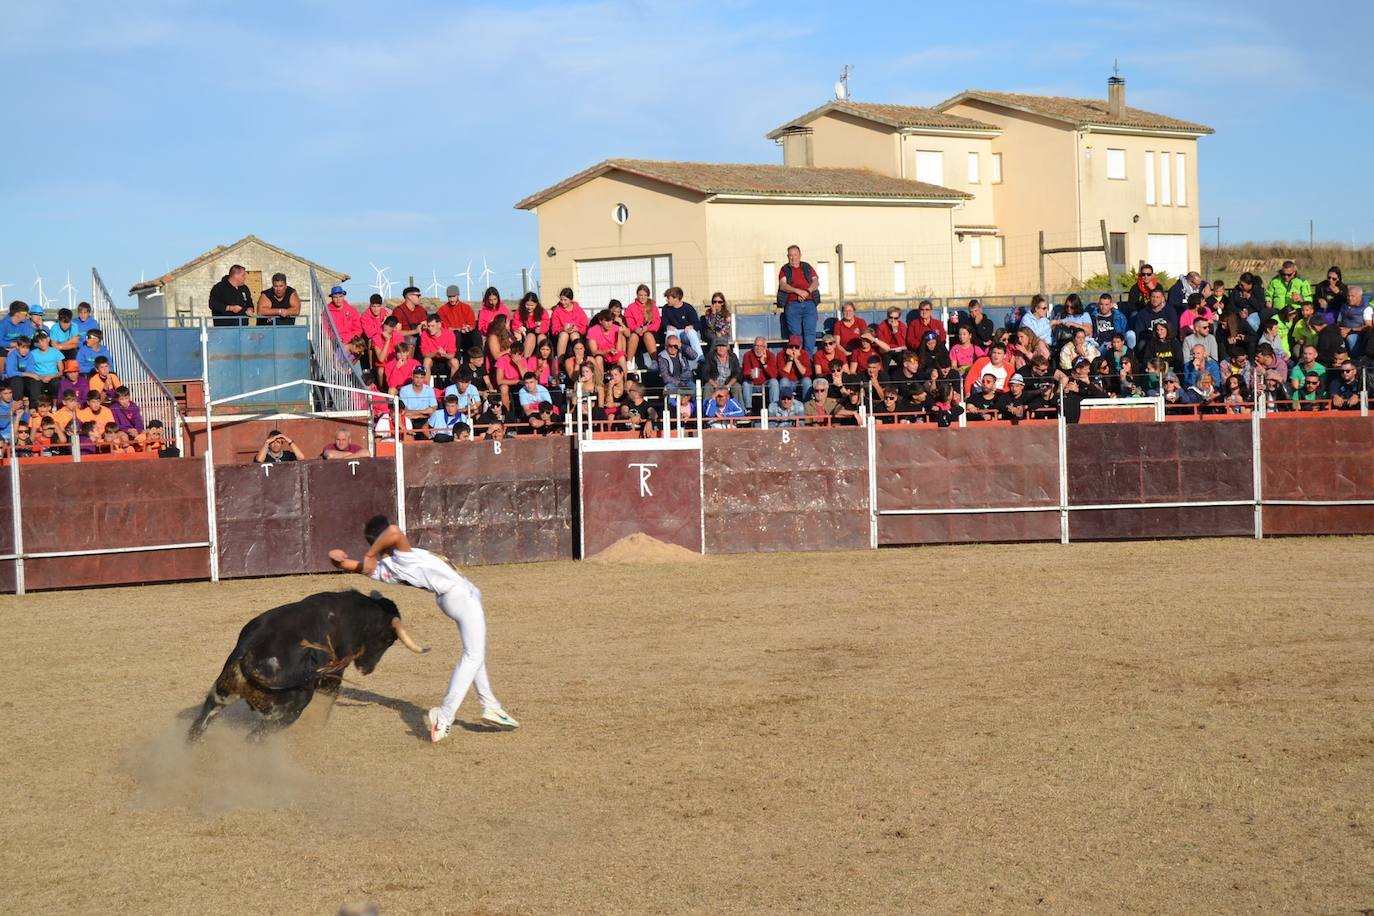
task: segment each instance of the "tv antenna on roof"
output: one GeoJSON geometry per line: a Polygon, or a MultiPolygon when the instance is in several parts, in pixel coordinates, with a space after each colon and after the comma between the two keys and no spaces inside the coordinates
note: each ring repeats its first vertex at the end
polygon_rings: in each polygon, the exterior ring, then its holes
{"type": "MultiPolygon", "coordinates": [[[[155,298],[162,297],[164,294],[161,286],[156,286],[152,292],[148,293],[145,298],[155,298]]],[[[141,268],[140,273],[140,284],[145,283],[145,273],[141,268]]]]}
{"type": "Polygon", "coordinates": [[[481,284],[484,290],[491,287],[490,279],[494,273],[489,267],[485,254],[483,256],[483,270],[480,275],[481,279],[481,284]]]}
{"type": "Polygon", "coordinates": [[[426,288],[428,292],[430,292],[433,298],[437,299],[441,299],[440,293],[443,288],[437,279],[437,271],[432,269],[432,283],[426,288]]]}
{"type": "Polygon", "coordinates": [[[837,100],[846,100],[850,98],[849,78],[853,68],[847,64],[842,67],[841,75],[839,79],[835,84],[834,91],[837,100]]]}
{"type": "Polygon", "coordinates": [[[472,302],[471,289],[471,275],[472,259],[470,259],[465,271],[455,274],[455,279],[463,279],[465,282],[465,298],[467,302],[472,302]]]}

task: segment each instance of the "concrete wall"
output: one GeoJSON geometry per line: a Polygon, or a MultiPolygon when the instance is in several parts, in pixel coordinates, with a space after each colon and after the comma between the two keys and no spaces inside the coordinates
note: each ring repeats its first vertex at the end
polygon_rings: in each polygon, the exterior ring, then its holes
{"type": "MultiPolygon", "coordinates": [[[[140,317],[171,317],[182,311],[196,318],[209,316],[208,301],[210,289],[226,275],[231,264],[242,264],[249,272],[260,272],[262,287],[270,286],[271,274],[278,272],[286,273],[288,285],[298,292],[302,305],[302,316],[297,323],[305,324],[305,317],[312,313],[311,290],[309,280],[309,265],[300,259],[284,256],[255,240],[244,240],[180,275],[165,285],[162,297],[151,297],[145,292],[138,295],[140,317]]],[[[321,288],[327,293],[330,287],[343,281],[343,276],[326,272],[316,272],[321,288]]],[[[361,288],[353,292],[352,300],[367,302],[361,288]]]]}
{"type": "Polygon", "coordinates": [[[688,301],[697,302],[707,294],[707,247],[702,195],[621,173],[613,173],[593,179],[540,205],[537,209],[542,287],[546,301],[555,302],[557,291],[566,286],[576,289],[576,261],[670,254],[673,260],[673,280],[686,291],[688,301]],[[615,222],[612,214],[619,203],[628,206],[630,217],[623,225],[615,222]],[[552,246],[557,253],[552,259],[546,254],[552,246]]]}
{"type": "Polygon", "coordinates": [[[812,131],[812,163],[818,167],[839,167],[867,169],[880,174],[901,177],[898,134],[892,128],[840,112],[830,112],[808,123],[812,131]]]}

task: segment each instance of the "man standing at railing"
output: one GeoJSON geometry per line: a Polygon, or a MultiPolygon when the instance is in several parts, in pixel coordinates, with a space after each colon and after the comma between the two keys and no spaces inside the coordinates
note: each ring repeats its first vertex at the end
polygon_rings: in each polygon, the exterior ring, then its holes
{"type": "Polygon", "coordinates": [[[246,269],[241,265],[236,264],[231,266],[227,274],[212,287],[209,296],[209,309],[213,317],[213,326],[240,326],[248,324],[249,318],[253,312],[253,304],[252,295],[246,284],[246,269]]]}
{"type": "Polygon", "coordinates": [[[809,356],[815,351],[820,293],[819,277],[813,267],[802,260],[799,245],[790,245],[787,250],[788,263],[780,269],[778,284],[778,303],[783,309],[783,336],[801,335],[803,342],[803,347],[809,356]]]}
{"type": "Polygon", "coordinates": [[[288,286],[285,274],[279,272],[272,275],[270,288],[265,290],[259,295],[256,312],[258,325],[293,326],[301,310],[301,302],[297,293],[293,288],[288,286]]]}
{"type": "Polygon", "coordinates": [[[339,344],[346,345],[362,332],[361,317],[355,308],[348,303],[346,290],[341,286],[336,285],[331,289],[326,311],[339,335],[339,344]]]}

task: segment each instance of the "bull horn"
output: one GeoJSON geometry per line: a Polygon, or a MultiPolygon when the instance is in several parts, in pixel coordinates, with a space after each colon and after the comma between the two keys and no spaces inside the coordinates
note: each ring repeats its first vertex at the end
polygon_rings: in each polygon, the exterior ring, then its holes
{"type": "Polygon", "coordinates": [[[431,650],[426,647],[422,647],[415,643],[402,626],[400,618],[398,617],[392,619],[392,625],[396,633],[398,640],[409,650],[417,654],[423,654],[427,653],[431,650]]]}

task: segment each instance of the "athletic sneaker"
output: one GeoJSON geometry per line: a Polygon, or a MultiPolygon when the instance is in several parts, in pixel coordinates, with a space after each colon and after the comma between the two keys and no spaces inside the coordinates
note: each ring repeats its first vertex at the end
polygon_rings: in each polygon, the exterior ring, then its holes
{"type": "Polygon", "coordinates": [[[426,713],[425,721],[429,729],[430,739],[432,743],[437,743],[445,738],[449,734],[450,726],[442,723],[440,708],[432,708],[426,713]]]}
{"type": "Polygon", "coordinates": [[[482,715],[482,719],[485,721],[501,727],[512,729],[519,727],[519,723],[505,712],[502,708],[483,708],[482,715]]]}

